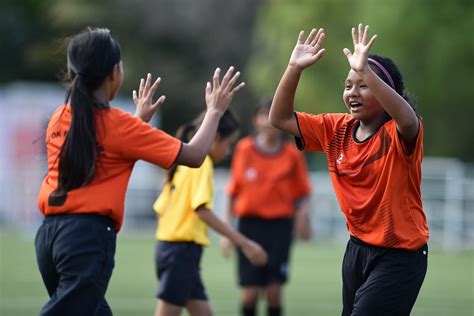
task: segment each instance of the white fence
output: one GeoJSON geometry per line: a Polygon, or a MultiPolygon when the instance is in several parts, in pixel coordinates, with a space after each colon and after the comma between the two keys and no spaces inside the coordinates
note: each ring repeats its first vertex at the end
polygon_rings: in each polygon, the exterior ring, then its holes
{"type": "MultiPolygon", "coordinates": [[[[36,207],[36,197],[42,179],[46,172],[46,163],[42,139],[48,115],[62,101],[64,93],[60,87],[47,85],[15,84],[0,90],[0,229],[21,229],[32,231],[38,226],[42,219],[36,207]],[[41,139],[36,143],[32,143],[37,139],[41,139]]],[[[474,249],[474,167],[454,159],[425,157],[423,164],[423,182],[422,186],[423,202],[431,232],[430,244],[447,250],[474,249]]],[[[160,189],[164,173],[152,165],[142,162],[138,162],[132,175],[126,200],[126,216],[124,232],[140,229],[151,230],[155,225],[154,213],[150,208],[160,189]]],[[[311,220],[315,239],[333,242],[342,242],[347,240],[347,233],[343,216],[339,209],[327,172],[313,172],[311,176],[314,192],[311,201],[311,220]]],[[[224,191],[229,171],[218,168],[215,173],[216,192],[215,211],[221,214],[226,204],[226,196],[224,191]]],[[[119,100],[115,103],[132,110],[131,100],[119,100]]]]}

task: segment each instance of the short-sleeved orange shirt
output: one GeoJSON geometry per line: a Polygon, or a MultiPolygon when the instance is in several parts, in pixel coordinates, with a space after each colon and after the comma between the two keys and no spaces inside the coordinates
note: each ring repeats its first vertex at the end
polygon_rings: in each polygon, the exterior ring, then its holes
{"type": "Polygon", "coordinates": [[[304,156],[293,147],[290,143],[285,141],[280,151],[271,155],[262,153],[256,146],[253,138],[247,137],[238,142],[232,159],[230,179],[227,188],[227,192],[233,199],[233,212],[240,217],[259,217],[267,219],[288,218],[294,215],[296,201],[310,193],[311,189],[304,156]]]}
{"type": "Polygon", "coordinates": [[[347,225],[350,234],[369,244],[383,247],[415,250],[427,243],[429,231],[421,200],[421,164],[423,156],[423,128],[420,120],[419,133],[412,153],[407,155],[397,131],[395,121],[392,119],[387,122],[370,138],[362,142],[356,141],[354,137],[355,129],[359,123],[348,114],[326,114],[314,115],[296,112],[296,116],[302,138],[297,138],[297,145],[302,149],[326,152],[328,168],[332,183],[342,211],[346,217],[347,225]]]}
{"type": "Polygon", "coordinates": [[[114,220],[116,232],[120,230],[123,220],[125,193],[134,163],[141,159],[165,168],[170,168],[178,156],[181,146],[181,142],[173,137],[159,130],[154,128],[128,113],[116,108],[111,108],[98,111],[96,119],[96,135],[100,150],[100,159],[96,164],[96,174],[90,183],[85,186],[68,192],[64,204],[56,206],[51,205],[50,195],[58,187],[58,155],[70,125],[71,117],[71,110],[69,105],[63,105],[56,110],[49,122],[46,134],[46,142],[48,162],[48,173],[42,183],[38,198],[38,205],[42,215],[88,213],[92,213],[107,216],[114,220]]]}

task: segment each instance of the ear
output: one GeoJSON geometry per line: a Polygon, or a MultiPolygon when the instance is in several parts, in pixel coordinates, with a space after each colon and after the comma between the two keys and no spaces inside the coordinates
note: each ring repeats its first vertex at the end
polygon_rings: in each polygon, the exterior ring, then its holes
{"type": "Polygon", "coordinates": [[[119,78],[120,72],[120,68],[119,64],[118,64],[114,66],[111,72],[108,77],[109,80],[112,81],[117,80],[115,79],[119,78]]]}

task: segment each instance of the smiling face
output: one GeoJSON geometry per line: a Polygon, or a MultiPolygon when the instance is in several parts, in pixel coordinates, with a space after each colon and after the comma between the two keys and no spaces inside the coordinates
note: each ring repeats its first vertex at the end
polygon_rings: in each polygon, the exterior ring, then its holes
{"type": "Polygon", "coordinates": [[[373,122],[380,120],[380,118],[387,115],[380,103],[371,91],[355,71],[351,69],[349,72],[345,82],[345,86],[343,94],[343,99],[352,116],[366,125],[369,125],[373,122]]]}

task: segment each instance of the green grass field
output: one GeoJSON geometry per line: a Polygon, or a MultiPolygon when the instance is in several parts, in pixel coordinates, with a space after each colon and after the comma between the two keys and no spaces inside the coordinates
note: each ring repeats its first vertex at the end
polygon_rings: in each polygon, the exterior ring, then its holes
{"type": "MultiPolygon", "coordinates": [[[[318,243],[298,243],[292,253],[291,280],[285,292],[286,308],[286,316],[340,315],[341,305],[341,284],[340,267],[344,249],[343,245],[330,246],[318,243]]],[[[155,278],[153,261],[154,249],[153,231],[146,235],[136,235],[126,232],[119,236],[116,257],[116,265],[107,295],[115,316],[152,315],[155,304],[154,294],[157,283],[155,278]]],[[[449,315],[474,315],[474,252],[450,253],[434,250],[430,252],[428,273],[412,315],[440,316],[449,315]]],[[[47,299],[47,294],[44,288],[36,265],[33,242],[33,236],[23,236],[12,233],[0,233],[0,316],[11,316],[36,315],[47,299]]],[[[233,260],[227,260],[221,257],[215,243],[206,250],[202,264],[203,277],[215,316],[237,316],[238,300],[239,295],[235,280],[235,266],[233,260]]]]}

